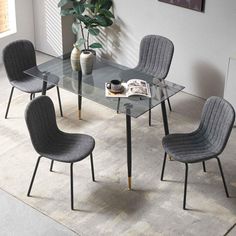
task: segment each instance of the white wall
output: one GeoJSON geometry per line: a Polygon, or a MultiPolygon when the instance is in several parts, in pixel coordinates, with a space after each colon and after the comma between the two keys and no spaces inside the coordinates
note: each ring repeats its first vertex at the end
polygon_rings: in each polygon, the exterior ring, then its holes
{"type": "MultiPolygon", "coordinates": [[[[206,0],[205,13],[201,13],[153,0],[114,0],[114,10],[116,17],[116,23],[101,36],[101,40],[105,43],[105,48],[109,57],[122,64],[133,66],[137,63],[139,46],[140,41],[143,36],[149,34],[159,34],[170,38],[174,43],[175,47],[175,51],[169,75],[167,79],[185,86],[185,91],[205,98],[214,95],[223,96],[224,83],[228,60],[229,55],[236,55],[236,0],[206,0]]],[[[3,48],[10,42],[19,39],[28,39],[34,42],[34,29],[32,0],[16,0],[17,33],[0,39],[0,55],[3,48]]],[[[0,63],[2,62],[2,58],[0,58],[0,63]]]]}
{"type": "Polygon", "coordinates": [[[33,42],[34,42],[34,28],[33,15],[33,11],[32,0],[15,0],[16,12],[16,22],[17,32],[13,34],[0,39],[0,63],[2,63],[2,51],[7,44],[13,41],[20,39],[27,39],[33,42]]]}
{"type": "Polygon", "coordinates": [[[36,49],[42,52],[44,52],[50,55],[57,56],[61,55],[62,53],[62,38],[61,21],[60,10],[57,6],[58,1],[56,0],[33,0],[34,17],[35,27],[35,45],[36,49]]]}
{"type": "Polygon", "coordinates": [[[71,30],[71,26],[73,22],[73,17],[61,17],[60,12],[60,8],[57,7],[59,0],[33,0],[34,15],[35,29],[35,45],[37,50],[48,54],[54,56],[60,56],[71,51],[73,47],[75,40],[75,36],[71,30]]]}
{"type": "Polygon", "coordinates": [[[114,0],[114,10],[116,17],[116,24],[102,35],[101,39],[106,41],[106,47],[110,52],[107,56],[122,64],[133,66],[137,63],[138,58],[139,42],[144,35],[151,34],[157,34],[165,36],[171,39],[175,46],[175,51],[169,75],[167,79],[185,86],[187,92],[206,98],[212,95],[223,96],[224,83],[228,60],[229,55],[236,54],[236,0],[206,0],[205,13],[198,12],[160,2],[156,0],[114,0]]]}

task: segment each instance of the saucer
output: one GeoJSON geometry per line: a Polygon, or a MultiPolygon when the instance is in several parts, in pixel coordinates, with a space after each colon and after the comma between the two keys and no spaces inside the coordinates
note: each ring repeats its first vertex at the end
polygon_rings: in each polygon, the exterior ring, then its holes
{"type": "Polygon", "coordinates": [[[118,90],[107,89],[109,90],[109,91],[115,94],[122,93],[124,90],[124,86],[120,86],[122,87],[118,90]]]}

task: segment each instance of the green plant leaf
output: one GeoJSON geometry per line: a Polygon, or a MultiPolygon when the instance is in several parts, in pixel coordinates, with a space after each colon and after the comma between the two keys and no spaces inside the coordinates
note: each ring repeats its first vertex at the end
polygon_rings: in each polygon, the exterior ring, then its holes
{"type": "Polygon", "coordinates": [[[111,11],[105,9],[101,9],[100,8],[99,13],[102,14],[108,18],[115,18],[111,11]]]}
{"type": "Polygon", "coordinates": [[[90,3],[91,4],[87,3],[89,4],[84,4],[85,9],[86,8],[88,8],[93,11],[94,11],[95,5],[90,3]]]}
{"type": "Polygon", "coordinates": [[[109,18],[103,15],[99,15],[94,19],[96,19],[96,23],[103,27],[107,27],[112,25],[113,23],[113,21],[109,18]]]}
{"type": "Polygon", "coordinates": [[[113,23],[113,21],[109,18],[105,17],[106,22],[106,26],[104,27],[108,27],[112,25],[113,23]]]}
{"type": "Polygon", "coordinates": [[[70,0],[60,0],[58,4],[58,7],[62,7],[68,3],[72,1],[70,0]]]}
{"type": "Polygon", "coordinates": [[[73,21],[72,28],[73,33],[77,35],[78,32],[80,31],[80,27],[79,23],[75,22],[74,23],[73,21]]]}
{"type": "Polygon", "coordinates": [[[79,20],[83,22],[87,28],[92,24],[94,20],[90,17],[86,15],[82,15],[78,14],[76,16],[79,20]]]}
{"type": "Polygon", "coordinates": [[[101,15],[97,15],[95,18],[97,23],[101,26],[107,27],[105,26],[107,26],[107,22],[106,21],[105,16],[101,15]]]}
{"type": "Polygon", "coordinates": [[[61,9],[61,13],[60,11],[61,16],[66,16],[73,15],[75,12],[73,8],[69,8],[67,9],[61,9]]]}
{"type": "Polygon", "coordinates": [[[101,5],[101,9],[104,9],[109,10],[112,6],[113,5],[111,0],[105,0],[103,1],[102,1],[101,5]]]}
{"type": "Polygon", "coordinates": [[[85,10],[85,6],[82,4],[76,4],[76,6],[74,6],[74,8],[77,14],[82,14],[85,10]]]}
{"type": "Polygon", "coordinates": [[[91,35],[97,36],[100,32],[100,30],[96,28],[91,28],[88,30],[91,35]]]}
{"type": "Polygon", "coordinates": [[[102,44],[100,43],[91,43],[93,44],[89,45],[90,48],[95,48],[93,49],[98,48],[103,48],[102,44]]]}

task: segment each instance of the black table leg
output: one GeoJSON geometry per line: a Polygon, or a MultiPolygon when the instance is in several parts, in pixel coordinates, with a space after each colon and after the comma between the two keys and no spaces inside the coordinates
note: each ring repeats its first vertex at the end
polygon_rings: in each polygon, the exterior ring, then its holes
{"type": "Polygon", "coordinates": [[[117,115],[119,113],[120,105],[120,97],[118,98],[117,107],[117,115]]]}
{"type": "MultiPolygon", "coordinates": [[[[165,135],[168,135],[169,133],[168,120],[167,116],[166,111],[165,101],[163,101],[161,102],[162,114],[164,127],[165,135]]],[[[169,156],[169,160],[172,160],[171,156],[169,156]]]]}
{"type": "Polygon", "coordinates": [[[163,101],[161,102],[162,114],[164,127],[165,135],[168,135],[169,133],[168,121],[166,111],[165,101],[163,101]]]}
{"type": "Polygon", "coordinates": [[[149,126],[151,126],[151,116],[152,102],[152,98],[149,98],[149,126]]]}
{"type": "Polygon", "coordinates": [[[82,73],[80,70],[78,73],[78,116],[80,120],[81,118],[82,102],[82,98],[81,94],[82,90],[82,73]]]}
{"type": "Polygon", "coordinates": [[[126,108],[126,129],[127,145],[127,160],[128,176],[128,187],[130,191],[131,189],[131,183],[132,167],[132,145],[131,128],[131,121],[130,110],[131,106],[129,105],[127,105],[126,108]]]}
{"type": "Polygon", "coordinates": [[[42,94],[42,95],[46,95],[47,87],[47,81],[43,80],[42,94]]]}

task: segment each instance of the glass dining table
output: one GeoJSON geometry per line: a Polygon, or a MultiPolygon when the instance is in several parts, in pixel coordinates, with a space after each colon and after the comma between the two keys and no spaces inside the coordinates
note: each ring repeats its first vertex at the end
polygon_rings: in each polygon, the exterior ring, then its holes
{"type": "Polygon", "coordinates": [[[42,80],[42,94],[46,95],[47,84],[49,83],[78,95],[78,108],[79,118],[81,118],[82,104],[82,98],[85,98],[107,107],[111,109],[115,112],[125,114],[126,118],[127,165],[128,173],[128,188],[131,189],[132,163],[132,147],[131,124],[131,117],[137,118],[147,112],[149,112],[149,123],[151,126],[151,109],[161,104],[164,131],[166,136],[169,132],[168,121],[166,111],[165,101],[185,88],[180,85],[164,80],[162,80],[138,70],[126,67],[101,58],[97,58],[91,75],[83,75],[81,71],[73,71],[70,62],[70,55],[68,54],[63,56],[52,59],[42,64],[36,66],[25,71],[26,74],[42,80]],[[105,83],[115,79],[126,82],[131,79],[142,79],[149,83],[151,92],[151,98],[140,96],[132,96],[128,98],[113,98],[105,96],[105,83]]]}

